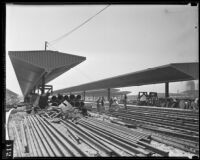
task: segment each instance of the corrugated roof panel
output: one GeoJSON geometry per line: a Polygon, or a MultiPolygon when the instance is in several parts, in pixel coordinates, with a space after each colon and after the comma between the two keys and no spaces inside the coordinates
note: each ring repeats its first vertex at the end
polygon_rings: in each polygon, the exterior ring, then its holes
{"type": "Polygon", "coordinates": [[[21,59],[22,60],[38,66],[39,66],[46,69],[44,70],[49,70],[60,67],[64,66],[67,64],[76,63],[77,61],[80,62],[84,61],[87,58],[83,57],[77,56],[69,54],[61,53],[61,52],[46,50],[48,51],[10,51],[9,54],[10,56],[14,56],[21,59]]]}

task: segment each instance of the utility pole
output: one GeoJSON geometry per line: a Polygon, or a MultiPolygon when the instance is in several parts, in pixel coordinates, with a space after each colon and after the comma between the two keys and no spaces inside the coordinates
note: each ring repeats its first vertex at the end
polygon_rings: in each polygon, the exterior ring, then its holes
{"type": "Polygon", "coordinates": [[[47,43],[49,42],[45,41],[45,52],[47,48],[47,43]]]}
{"type": "MultiPolygon", "coordinates": [[[[42,77],[42,81],[41,90],[41,94],[44,94],[45,92],[45,73],[42,77]]],[[[47,48],[47,43],[49,42],[45,41],[45,52],[47,48]]]]}

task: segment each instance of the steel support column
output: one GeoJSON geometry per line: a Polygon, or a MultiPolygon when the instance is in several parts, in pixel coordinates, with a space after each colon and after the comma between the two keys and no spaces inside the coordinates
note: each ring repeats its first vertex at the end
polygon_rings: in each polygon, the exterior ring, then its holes
{"type": "Polygon", "coordinates": [[[165,98],[168,98],[169,96],[169,82],[165,82],[165,98]]]}
{"type": "Polygon", "coordinates": [[[108,88],[108,102],[110,99],[110,88],[108,88]]]}
{"type": "Polygon", "coordinates": [[[83,99],[85,102],[85,91],[83,91],[83,99]]]}

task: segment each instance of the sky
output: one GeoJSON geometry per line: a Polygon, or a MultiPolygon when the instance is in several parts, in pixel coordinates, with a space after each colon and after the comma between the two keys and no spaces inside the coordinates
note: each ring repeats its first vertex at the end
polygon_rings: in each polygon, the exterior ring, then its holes
{"type": "MultiPolygon", "coordinates": [[[[30,50],[44,50],[46,40],[50,44],[48,49],[86,57],[85,61],[48,83],[54,86],[54,90],[70,87],[102,79],[127,73],[172,63],[194,62],[198,62],[198,10],[197,6],[183,5],[111,5],[86,24],[68,36],[54,44],[50,42],[70,31],[98,12],[107,5],[45,5],[38,6],[30,5],[16,5],[8,4],[6,7],[6,87],[16,93],[22,95],[21,90],[7,51],[30,50]]],[[[156,84],[152,85],[139,86],[119,88],[123,91],[130,91],[135,94],[140,91],[147,91],[164,92],[164,84],[156,84]]],[[[176,82],[169,84],[169,91],[175,93],[184,91],[187,82],[176,82]]],[[[194,81],[196,90],[198,81],[194,81]]]]}

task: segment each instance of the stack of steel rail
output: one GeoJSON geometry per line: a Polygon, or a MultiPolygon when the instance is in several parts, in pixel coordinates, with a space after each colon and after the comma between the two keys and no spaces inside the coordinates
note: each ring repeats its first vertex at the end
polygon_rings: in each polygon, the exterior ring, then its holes
{"type": "MultiPolygon", "coordinates": [[[[80,119],[78,122],[78,126],[82,128],[86,133],[88,133],[95,138],[98,138],[102,142],[109,148],[115,152],[117,150],[124,150],[130,154],[133,155],[149,156],[155,153],[158,155],[163,156],[168,156],[168,152],[155,148],[151,145],[150,144],[150,135],[147,134],[139,131],[129,129],[129,128],[124,127],[110,123],[104,121],[98,120],[92,118],[88,118],[86,119],[80,119]],[[106,143],[110,144],[111,146],[107,145],[106,143]]],[[[117,151],[116,154],[118,153],[117,151]]]]}
{"type": "Polygon", "coordinates": [[[158,108],[154,107],[134,106],[132,107],[128,106],[128,110],[121,109],[118,111],[113,111],[108,114],[107,115],[116,117],[120,119],[121,121],[131,123],[138,126],[149,133],[153,134],[152,138],[156,139],[156,140],[176,147],[186,151],[199,154],[199,112],[185,110],[158,108]]]}
{"type": "Polygon", "coordinates": [[[106,122],[101,122],[97,120],[93,120],[92,118],[83,118],[77,122],[79,124],[76,124],[70,121],[65,121],[60,119],[56,123],[51,121],[51,119],[36,114],[24,117],[20,124],[12,124],[12,128],[13,134],[15,138],[15,143],[17,151],[17,157],[76,157],[99,156],[107,157],[118,156],[168,156],[168,152],[163,151],[155,148],[149,144],[149,135],[147,134],[132,130],[106,122]],[[94,154],[88,153],[92,151],[94,154]]]}

